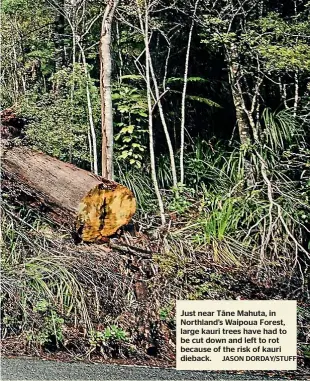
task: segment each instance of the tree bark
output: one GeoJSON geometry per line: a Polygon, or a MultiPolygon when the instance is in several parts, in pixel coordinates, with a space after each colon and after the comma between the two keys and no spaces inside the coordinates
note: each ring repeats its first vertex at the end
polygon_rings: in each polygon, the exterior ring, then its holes
{"type": "Polygon", "coordinates": [[[298,70],[296,70],[294,74],[294,83],[295,89],[294,98],[293,115],[294,119],[296,119],[298,106],[299,96],[299,83],[298,74],[298,70]]]}
{"type": "Polygon", "coordinates": [[[169,153],[173,183],[173,187],[177,190],[177,174],[175,162],[175,157],[171,140],[163,109],[161,101],[161,97],[164,93],[160,95],[157,81],[154,69],[153,67],[151,55],[149,53],[149,62],[150,72],[152,77],[155,90],[156,100],[158,107],[162,124],[165,135],[169,153]]]}
{"type": "Polygon", "coordinates": [[[65,21],[64,16],[62,12],[58,10],[58,12],[55,18],[55,30],[54,34],[55,54],[55,70],[56,72],[62,69],[62,68],[64,64],[64,31],[65,25],[64,27],[65,21]]]}
{"type": "Polygon", "coordinates": [[[181,137],[180,148],[180,184],[184,184],[185,177],[184,168],[184,155],[185,133],[185,124],[186,112],[185,108],[186,104],[186,95],[188,78],[189,60],[192,36],[195,20],[196,13],[199,0],[196,0],[193,13],[191,26],[189,31],[187,47],[185,62],[184,79],[183,89],[182,93],[181,114],[181,126],[180,133],[181,137]]]}
{"type": "Polygon", "coordinates": [[[110,180],[113,180],[113,116],[111,90],[111,53],[110,49],[111,39],[111,29],[114,12],[119,0],[109,0],[102,21],[102,23],[99,53],[100,59],[100,82],[101,104],[102,128],[102,176],[110,180]]]}
{"type": "Polygon", "coordinates": [[[90,93],[89,84],[90,76],[88,72],[87,64],[84,50],[82,46],[79,42],[77,42],[78,46],[79,46],[82,58],[84,72],[85,76],[86,84],[86,91],[87,101],[88,111],[89,127],[91,136],[90,147],[91,152],[92,151],[93,155],[92,160],[94,173],[98,176],[98,163],[97,146],[97,142],[94,122],[93,117],[93,112],[90,93]]]}
{"type": "Polygon", "coordinates": [[[238,127],[240,142],[244,149],[244,163],[243,167],[246,184],[251,187],[255,184],[255,178],[254,169],[251,160],[251,156],[247,148],[252,144],[251,126],[252,128],[252,132],[255,136],[256,129],[255,128],[249,119],[249,113],[247,112],[240,82],[242,76],[237,48],[235,44],[231,42],[230,46],[226,46],[226,58],[229,74],[229,80],[231,88],[233,101],[235,107],[236,119],[238,127]]]}
{"type": "Polygon", "coordinates": [[[151,93],[151,76],[150,61],[149,38],[149,15],[148,4],[144,1],[144,22],[143,24],[142,14],[138,0],[136,0],[137,7],[139,20],[142,33],[144,37],[145,51],[145,74],[146,86],[148,109],[148,118],[149,140],[150,159],[151,169],[151,174],[155,192],[158,202],[162,224],[164,226],[166,222],[165,215],[164,206],[163,202],[159,188],[156,171],[156,167],[154,147],[153,128],[153,109],[151,93]]]}
{"type": "Polygon", "coordinates": [[[42,153],[34,151],[24,146],[12,146],[3,140],[1,147],[2,170],[4,178],[2,186],[4,192],[14,193],[17,198],[31,202],[32,207],[36,208],[48,214],[53,221],[70,227],[77,237],[86,242],[92,242],[103,241],[108,237],[116,233],[119,228],[129,223],[136,209],[136,202],[131,190],[117,183],[95,175],[90,172],[80,169],[71,164],[65,163],[42,153]]]}
{"type": "Polygon", "coordinates": [[[236,118],[238,126],[239,136],[241,144],[246,146],[250,145],[252,141],[251,136],[250,126],[247,115],[243,107],[244,100],[242,94],[238,85],[240,80],[240,66],[238,62],[238,54],[236,46],[232,42],[229,47],[227,45],[227,56],[226,58],[228,66],[229,74],[229,78],[236,115],[236,118]]]}

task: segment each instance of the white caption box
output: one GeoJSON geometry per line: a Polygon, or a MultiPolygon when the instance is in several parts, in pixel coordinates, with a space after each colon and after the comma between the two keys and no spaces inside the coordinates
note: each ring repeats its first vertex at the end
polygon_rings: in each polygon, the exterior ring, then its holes
{"type": "Polygon", "coordinates": [[[297,370],[297,306],[296,301],[280,300],[256,301],[249,300],[227,301],[191,301],[183,300],[177,302],[176,314],[177,330],[176,369],[181,370],[297,370]]]}

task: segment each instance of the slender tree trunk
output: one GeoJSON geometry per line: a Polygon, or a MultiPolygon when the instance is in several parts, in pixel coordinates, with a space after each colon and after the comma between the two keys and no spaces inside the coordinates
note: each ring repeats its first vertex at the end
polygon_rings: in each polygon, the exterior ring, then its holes
{"type": "Polygon", "coordinates": [[[87,135],[89,147],[89,156],[91,168],[91,172],[94,172],[94,168],[93,153],[92,144],[92,140],[90,132],[90,128],[88,128],[87,135]]]}
{"type": "MultiPolygon", "coordinates": [[[[14,98],[15,100],[18,99],[19,91],[19,84],[18,77],[19,75],[18,70],[18,66],[17,62],[18,62],[17,58],[17,54],[15,45],[14,43],[12,50],[13,50],[14,57],[13,61],[14,63],[14,72],[13,79],[15,75],[14,86],[14,98]]],[[[23,74],[21,76],[23,79],[23,74]]]]}
{"type": "MultiPolygon", "coordinates": [[[[73,134],[72,128],[73,124],[74,114],[73,116],[74,110],[74,100],[75,86],[75,82],[76,48],[76,0],[65,0],[65,4],[64,9],[67,20],[71,28],[72,32],[72,76],[73,78],[71,88],[70,100],[72,113],[71,114],[70,133],[73,134]]],[[[70,162],[72,162],[72,155],[73,147],[70,143],[69,150],[70,162]]]]}
{"type": "Polygon", "coordinates": [[[145,15],[144,26],[143,23],[142,16],[139,1],[136,1],[141,29],[144,36],[145,50],[145,58],[146,62],[145,69],[145,76],[147,88],[148,117],[149,137],[150,163],[151,161],[151,172],[153,183],[159,206],[162,224],[164,225],[166,222],[163,202],[161,196],[157,179],[156,170],[155,155],[154,151],[153,128],[153,109],[151,92],[150,63],[149,38],[149,29],[148,25],[149,19],[148,9],[148,5],[146,1],[144,3],[145,11],[145,15]]]}
{"type": "Polygon", "coordinates": [[[243,167],[245,179],[248,186],[253,186],[255,181],[254,169],[251,160],[250,155],[247,148],[252,144],[251,129],[251,124],[248,117],[246,110],[241,87],[240,83],[241,75],[238,53],[235,44],[232,43],[231,45],[226,47],[227,51],[226,52],[227,56],[226,57],[229,73],[229,78],[236,115],[236,119],[238,127],[240,141],[241,145],[245,148],[244,157],[244,165],[243,167]]]}
{"type": "Polygon", "coordinates": [[[56,14],[55,23],[54,41],[55,47],[55,70],[56,72],[60,70],[64,64],[64,40],[63,42],[64,36],[64,27],[65,21],[63,13],[59,10],[57,16],[56,14]]]}
{"type": "Polygon", "coordinates": [[[79,42],[77,42],[78,45],[80,50],[82,59],[86,82],[86,94],[87,98],[88,114],[89,124],[92,142],[91,142],[93,157],[92,161],[93,163],[93,170],[96,175],[98,175],[98,163],[97,146],[97,142],[94,123],[93,118],[93,112],[90,93],[89,86],[89,81],[90,77],[88,72],[85,54],[83,48],[79,42]]]}
{"type": "Polygon", "coordinates": [[[119,24],[120,23],[116,22],[116,27],[117,43],[117,47],[119,58],[119,83],[120,85],[122,81],[123,69],[124,64],[122,54],[120,43],[120,39],[119,24]]]}
{"type": "Polygon", "coordinates": [[[187,49],[185,62],[184,81],[183,89],[182,94],[181,117],[181,132],[180,155],[180,180],[181,184],[184,184],[184,153],[185,133],[185,122],[186,112],[185,107],[186,97],[187,83],[188,73],[189,59],[190,51],[192,36],[193,28],[194,26],[196,13],[199,0],[196,0],[189,34],[188,39],[187,49]]]}
{"type": "Polygon", "coordinates": [[[109,0],[102,21],[100,44],[100,82],[101,104],[102,130],[102,176],[108,179],[112,180],[114,176],[113,175],[113,114],[112,107],[111,84],[111,53],[110,49],[111,39],[111,29],[113,17],[118,0],[109,0]]]}
{"type": "Polygon", "coordinates": [[[150,68],[155,90],[156,100],[158,107],[162,124],[164,131],[168,147],[171,167],[172,176],[173,180],[173,187],[177,189],[177,174],[175,162],[175,158],[172,144],[167,125],[163,109],[161,102],[161,95],[159,94],[159,90],[157,81],[154,69],[152,64],[152,60],[150,55],[149,54],[150,68]]]}
{"type": "Polygon", "coordinates": [[[251,135],[250,126],[247,115],[243,108],[243,102],[242,94],[238,86],[238,82],[240,79],[240,66],[238,62],[238,54],[235,45],[231,44],[229,51],[227,55],[228,68],[229,72],[229,78],[236,115],[236,118],[238,126],[239,134],[240,141],[242,145],[250,145],[252,140],[251,135]]]}
{"type": "Polygon", "coordinates": [[[298,75],[298,71],[296,70],[294,74],[294,85],[295,89],[294,96],[294,100],[293,113],[294,119],[295,119],[297,115],[297,111],[299,98],[299,84],[298,75]]]}

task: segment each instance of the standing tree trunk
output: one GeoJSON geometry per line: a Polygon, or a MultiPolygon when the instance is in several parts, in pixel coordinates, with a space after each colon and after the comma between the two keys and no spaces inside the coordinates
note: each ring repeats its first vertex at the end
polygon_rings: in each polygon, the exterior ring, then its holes
{"type": "Polygon", "coordinates": [[[54,40],[55,48],[55,70],[56,72],[62,69],[62,68],[64,64],[64,28],[65,20],[63,12],[61,10],[57,10],[57,14],[55,18],[54,40]]]}
{"type": "Polygon", "coordinates": [[[90,93],[89,84],[90,76],[88,72],[86,59],[84,50],[80,42],[78,40],[77,43],[80,49],[85,77],[86,83],[86,91],[88,111],[89,127],[90,132],[91,136],[90,143],[90,149],[92,152],[92,157],[93,169],[95,174],[98,175],[98,163],[97,146],[97,142],[93,117],[93,112],[90,93]]]}
{"type": "Polygon", "coordinates": [[[144,9],[145,13],[144,15],[145,19],[143,24],[142,13],[140,8],[141,6],[138,0],[136,0],[137,7],[141,30],[143,34],[144,38],[145,50],[145,75],[147,90],[148,116],[149,138],[150,160],[151,168],[151,172],[153,183],[159,206],[162,225],[165,225],[166,221],[163,201],[161,196],[157,179],[154,147],[153,130],[153,113],[151,82],[150,54],[149,45],[149,6],[145,0],[144,3],[144,9]]]}
{"type": "Polygon", "coordinates": [[[227,45],[227,56],[226,58],[228,66],[229,74],[229,80],[231,88],[233,100],[235,108],[237,125],[238,125],[239,136],[241,144],[246,146],[250,145],[252,140],[251,135],[250,126],[247,115],[243,107],[244,103],[242,92],[240,91],[240,87],[239,82],[241,78],[240,66],[238,60],[239,59],[237,49],[235,45],[233,43],[228,47],[227,45]]]}
{"type": "Polygon", "coordinates": [[[155,90],[156,99],[155,104],[153,107],[153,109],[156,104],[158,107],[160,116],[167,143],[168,147],[170,160],[172,177],[173,181],[173,186],[176,190],[177,188],[177,174],[175,162],[175,158],[172,144],[170,136],[163,109],[161,101],[161,97],[165,94],[166,91],[160,95],[157,81],[155,72],[153,67],[151,55],[149,53],[149,64],[150,72],[152,77],[155,90]]]}
{"type": "Polygon", "coordinates": [[[194,26],[196,13],[199,0],[196,0],[190,29],[188,39],[185,63],[184,80],[182,95],[181,118],[181,129],[180,133],[181,137],[180,152],[180,184],[184,184],[184,154],[185,134],[185,120],[186,114],[185,105],[186,99],[187,83],[188,75],[189,59],[190,51],[192,36],[193,28],[194,26]]]}
{"type": "Polygon", "coordinates": [[[294,74],[294,87],[295,85],[294,100],[293,113],[294,119],[296,119],[298,106],[299,96],[299,85],[298,74],[298,70],[296,70],[294,74]]]}
{"type": "Polygon", "coordinates": [[[247,112],[240,82],[242,76],[237,48],[235,44],[231,42],[230,46],[226,46],[226,57],[229,74],[229,78],[236,115],[236,119],[238,127],[240,142],[244,149],[244,163],[243,167],[246,184],[249,186],[253,186],[255,182],[254,170],[248,148],[252,143],[251,126],[253,134],[256,130],[249,112],[247,112]]]}
{"type": "Polygon", "coordinates": [[[108,0],[105,12],[102,21],[100,44],[99,52],[100,60],[100,83],[101,105],[102,129],[102,176],[110,180],[113,180],[113,113],[112,108],[111,85],[111,52],[110,48],[111,40],[111,29],[113,17],[118,1],[119,0],[108,0]]]}

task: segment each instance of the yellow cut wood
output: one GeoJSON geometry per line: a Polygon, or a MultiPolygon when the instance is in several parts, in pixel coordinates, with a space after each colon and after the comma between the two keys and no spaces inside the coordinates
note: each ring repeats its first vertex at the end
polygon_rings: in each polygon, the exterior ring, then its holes
{"type": "Polygon", "coordinates": [[[79,206],[77,228],[77,232],[82,230],[81,235],[82,240],[86,242],[92,242],[99,241],[116,233],[119,228],[129,223],[136,209],[136,204],[135,199],[131,191],[127,188],[119,184],[118,184],[112,189],[105,189],[99,185],[89,191],[87,195],[82,200],[79,206]]]}

